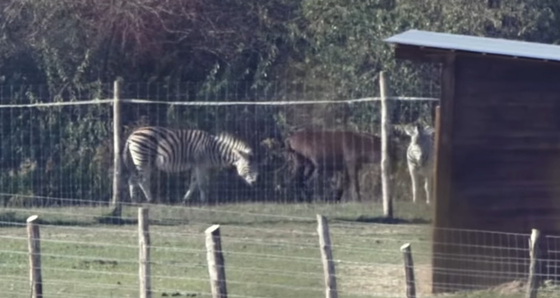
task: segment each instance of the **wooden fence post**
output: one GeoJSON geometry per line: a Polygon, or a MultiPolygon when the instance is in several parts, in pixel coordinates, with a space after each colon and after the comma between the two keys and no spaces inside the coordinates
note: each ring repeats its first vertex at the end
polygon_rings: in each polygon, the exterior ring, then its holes
{"type": "Polygon", "coordinates": [[[415,280],[414,273],[414,267],[410,243],[405,243],[400,249],[403,254],[404,260],[404,268],[406,283],[405,287],[406,297],[409,298],[415,298],[416,296],[415,280]]]}
{"type": "Polygon", "coordinates": [[[539,261],[540,255],[540,238],[541,234],[539,230],[535,229],[532,229],[532,233],[529,242],[530,261],[529,274],[527,286],[526,298],[537,298],[538,284],[539,281],[538,276],[539,261]]]}
{"type": "Polygon", "coordinates": [[[113,132],[114,146],[113,153],[114,151],[113,172],[113,195],[111,204],[113,208],[112,215],[114,217],[120,218],[122,214],[121,195],[121,147],[121,113],[120,95],[121,83],[120,79],[114,80],[114,89],[113,96],[114,94],[113,111],[113,132]]]}
{"type": "Polygon", "coordinates": [[[39,225],[37,224],[38,216],[36,215],[32,215],[27,220],[28,246],[29,250],[30,266],[30,275],[31,297],[34,298],[42,298],[43,296],[42,278],[41,271],[41,264],[40,241],[40,236],[39,225]]]}
{"type": "Polygon", "coordinates": [[[212,298],[227,298],[227,292],[225,270],[225,264],[223,256],[220,235],[220,225],[214,225],[205,230],[206,237],[207,259],[210,281],[212,296],[212,298]]]}
{"type": "Polygon", "coordinates": [[[150,256],[150,246],[149,223],[149,208],[138,208],[138,225],[139,247],[139,278],[140,294],[140,298],[152,298],[151,279],[151,272],[150,267],[151,263],[150,256]]]}
{"type": "Polygon", "coordinates": [[[317,223],[318,221],[317,231],[319,236],[319,240],[324,271],[325,278],[326,294],[326,298],[338,298],[336,279],[335,266],[332,254],[332,249],[328,225],[327,219],[324,216],[317,214],[317,223]]]}
{"type": "Polygon", "coordinates": [[[391,127],[390,103],[387,97],[387,81],[385,76],[385,72],[381,71],[379,75],[380,92],[381,100],[381,175],[382,185],[383,207],[384,216],[387,218],[393,218],[393,207],[391,195],[391,189],[390,185],[391,181],[390,177],[391,173],[391,166],[389,150],[391,150],[390,145],[391,127]]]}

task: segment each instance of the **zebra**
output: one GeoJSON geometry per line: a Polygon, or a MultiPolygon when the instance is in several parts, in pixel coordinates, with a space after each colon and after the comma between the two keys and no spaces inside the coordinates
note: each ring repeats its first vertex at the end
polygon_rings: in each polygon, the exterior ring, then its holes
{"type": "Polygon", "coordinates": [[[204,202],[206,198],[209,171],[214,168],[220,168],[234,166],[238,174],[250,186],[254,185],[259,175],[252,148],[247,144],[235,136],[225,133],[214,135],[204,131],[195,129],[175,129],[153,126],[139,128],[133,131],[126,140],[123,152],[123,158],[126,167],[130,173],[128,183],[131,200],[137,185],[142,190],[149,204],[153,199],[150,188],[151,174],[155,169],[169,173],[178,173],[193,169],[189,187],[183,198],[183,203],[190,201],[197,187],[200,193],[200,200],[204,202]]]}
{"type": "Polygon", "coordinates": [[[425,128],[417,124],[411,127],[409,126],[405,128],[406,134],[410,136],[410,143],[406,151],[407,163],[411,179],[412,189],[412,198],[415,203],[418,196],[418,187],[420,182],[420,178],[424,178],[424,187],[426,195],[426,201],[428,205],[430,203],[432,187],[433,165],[433,128],[427,127],[425,128]]]}

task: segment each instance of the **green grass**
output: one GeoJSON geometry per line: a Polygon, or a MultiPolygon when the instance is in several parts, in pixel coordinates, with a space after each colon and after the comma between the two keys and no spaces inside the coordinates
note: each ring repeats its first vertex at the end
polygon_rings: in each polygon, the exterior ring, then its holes
{"type": "MultiPolygon", "coordinates": [[[[399,248],[403,243],[411,243],[415,262],[418,291],[422,296],[428,295],[430,282],[430,231],[429,227],[430,209],[423,204],[398,203],[395,207],[398,223],[381,225],[381,204],[356,204],[336,205],[314,205],[250,204],[228,205],[206,208],[163,206],[150,206],[151,232],[152,285],[155,297],[208,297],[209,290],[204,230],[213,224],[221,224],[222,245],[225,252],[227,285],[230,296],[263,297],[324,297],[324,282],[316,232],[315,214],[323,214],[329,218],[340,297],[402,297],[404,287],[402,257],[399,248]]],[[[134,223],[137,213],[137,207],[126,207],[123,215],[131,224],[105,225],[98,222],[99,217],[108,212],[106,208],[77,207],[71,208],[19,209],[4,209],[0,216],[0,277],[0,297],[28,297],[28,265],[26,231],[23,224],[29,215],[39,214],[41,222],[43,280],[45,297],[138,297],[137,227],[134,223]]],[[[499,291],[481,291],[453,296],[458,297],[495,297],[501,295],[499,291]]],[[[522,297],[523,291],[509,290],[506,297],[522,297]]]]}

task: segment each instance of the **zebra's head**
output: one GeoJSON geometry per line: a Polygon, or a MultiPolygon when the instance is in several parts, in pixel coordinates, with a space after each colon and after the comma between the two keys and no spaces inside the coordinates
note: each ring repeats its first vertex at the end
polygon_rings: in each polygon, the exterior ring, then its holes
{"type": "Polygon", "coordinates": [[[258,165],[253,154],[251,150],[234,150],[236,158],[233,164],[236,168],[238,175],[244,179],[246,183],[252,186],[256,182],[258,175],[258,165]]]}
{"type": "Polygon", "coordinates": [[[246,142],[226,132],[223,132],[216,136],[215,140],[223,145],[227,148],[227,152],[231,152],[227,156],[228,162],[235,167],[239,176],[244,179],[247,184],[252,185],[256,182],[258,174],[258,165],[252,149],[246,142]]]}
{"type": "Polygon", "coordinates": [[[410,136],[411,144],[418,144],[422,143],[424,139],[431,136],[433,132],[433,129],[429,128],[425,128],[419,124],[415,124],[415,125],[411,127],[407,127],[405,130],[406,134],[410,136]]]}

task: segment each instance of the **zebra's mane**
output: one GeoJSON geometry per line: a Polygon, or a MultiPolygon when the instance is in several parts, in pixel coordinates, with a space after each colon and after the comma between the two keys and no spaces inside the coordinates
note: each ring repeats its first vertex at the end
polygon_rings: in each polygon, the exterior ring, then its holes
{"type": "Polygon", "coordinates": [[[252,150],[251,146],[243,140],[229,133],[223,132],[215,136],[217,141],[223,144],[225,144],[232,149],[234,149],[243,152],[247,154],[251,154],[252,150]]]}

